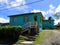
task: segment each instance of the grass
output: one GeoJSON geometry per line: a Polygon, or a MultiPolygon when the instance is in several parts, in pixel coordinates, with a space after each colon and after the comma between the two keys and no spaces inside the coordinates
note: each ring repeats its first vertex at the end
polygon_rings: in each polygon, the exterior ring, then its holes
{"type": "MultiPolygon", "coordinates": [[[[48,37],[50,33],[51,35],[52,30],[47,30],[49,31],[43,30],[43,31],[39,33],[40,34],[33,37],[36,37],[35,42],[34,40],[33,45],[39,44],[43,42],[44,38],[47,34],[48,37]]],[[[20,35],[18,41],[14,44],[21,44],[21,42],[22,42],[28,37],[20,35]]]]}
{"type": "Polygon", "coordinates": [[[25,36],[20,35],[18,41],[14,44],[19,44],[24,41],[27,37],[25,36]]]}
{"type": "Polygon", "coordinates": [[[40,32],[38,36],[36,36],[36,39],[33,43],[33,45],[39,44],[43,42],[45,35],[49,35],[47,34],[52,32],[53,31],[48,31],[42,30],[44,31],[40,32]]]}
{"type": "MultiPolygon", "coordinates": [[[[45,34],[46,32],[47,31],[43,31],[39,33],[39,35],[33,36],[37,38],[36,39],[33,44],[34,45],[42,42],[45,34]]],[[[14,44],[20,44],[23,40],[24,42],[24,39],[28,38],[24,36],[21,36],[20,34],[18,41],[14,44]]]]}
{"type": "Polygon", "coordinates": [[[33,44],[36,45],[34,44],[42,43],[45,33],[45,31],[41,31],[43,32],[40,32],[38,36],[36,36],[36,39],[33,44]]]}

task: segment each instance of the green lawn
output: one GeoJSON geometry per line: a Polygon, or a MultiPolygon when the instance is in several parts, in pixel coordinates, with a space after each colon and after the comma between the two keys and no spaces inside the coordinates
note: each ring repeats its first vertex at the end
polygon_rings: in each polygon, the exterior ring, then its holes
{"type": "Polygon", "coordinates": [[[19,44],[24,41],[27,37],[25,36],[20,35],[18,41],[14,44],[19,44]]]}
{"type": "Polygon", "coordinates": [[[36,40],[34,41],[33,45],[39,44],[43,42],[45,35],[49,35],[47,34],[52,32],[52,30],[47,31],[43,30],[44,31],[40,32],[38,36],[36,36],[36,40]]]}
{"type": "MultiPolygon", "coordinates": [[[[39,33],[39,35],[33,36],[37,38],[36,39],[33,44],[34,45],[42,42],[45,34],[46,32],[47,31],[43,31],[39,33]]],[[[19,44],[23,41],[25,41],[23,40],[28,37],[23,36],[20,36],[18,40],[15,44],[19,44]]]]}

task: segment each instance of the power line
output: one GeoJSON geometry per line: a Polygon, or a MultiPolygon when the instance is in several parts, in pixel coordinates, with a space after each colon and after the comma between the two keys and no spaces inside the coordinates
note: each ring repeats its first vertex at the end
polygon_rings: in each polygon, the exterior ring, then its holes
{"type": "Polygon", "coordinates": [[[20,7],[25,5],[29,5],[35,3],[42,1],[44,0],[38,0],[40,1],[36,1],[29,3],[22,5],[14,7],[8,8],[4,8],[0,10],[8,10],[13,8],[20,7]]]}

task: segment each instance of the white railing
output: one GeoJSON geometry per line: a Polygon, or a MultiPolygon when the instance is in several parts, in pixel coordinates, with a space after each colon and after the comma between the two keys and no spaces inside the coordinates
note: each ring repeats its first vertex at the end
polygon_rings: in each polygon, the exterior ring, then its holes
{"type": "Polygon", "coordinates": [[[30,28],[37,27],[37,22],[30,22],[29,25],[30,28]]]}
{"type": "Polygon", "coordinates": [[[24,30],[25,29],[29,27],[30,28],[37,27],[37,22],[29,22],[27,23],[22,26],[24,30]]]}
{"type": "Polygon", "coordinates": [[[21,33],[25,32],[26,31],[29,30],[29,28],[37,28],[37,22],[29,22],[25,24],[22,27],[24,27],[22,28],[23,31],[21,33]],[[30,27],[28,28],[28,27],[30,27]]]}

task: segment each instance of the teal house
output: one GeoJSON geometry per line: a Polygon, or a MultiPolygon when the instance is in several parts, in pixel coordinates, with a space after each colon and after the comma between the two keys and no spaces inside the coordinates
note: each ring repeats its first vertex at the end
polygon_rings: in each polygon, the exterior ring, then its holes
{"type": "Polygon", "coordinates": [[[10,26],[22,26],[24,31],[26,29],[27,31],[27,28],[34,28],[32,27],[36,28],[36,31],[38,31],[37,29],[38,27],[39,31],[43,31],[42,30],[42,28],[53,28],[54,24],[54,21],[53,20],[49,20],[48,22],[48,20],[44,20],[43,16],[41,12],[36,12],[38,13],[30,13],[20,14],[12,15],[8,16],[10,17],[10,26]]]}
{"type": "Polygon", "coordinates": [[[54,20],[43,20],[42,25],[43,29],[54,29],[54,20]]]}
{"type": "Polygon", "coordinates": [[[23,30],[30,30],[26,28],[36,28],[36,31],[37,33],[39,29],[39,31],[42,31],[42,17],[43,17],[41,12],[36,12],[38,13],[28,13],[22,14],[12,15],[8,16],[10,17],[10,26],[22,26],[23,28],[23,30]],[[37,27],[38,29],[37,31],[37,27]]]}

